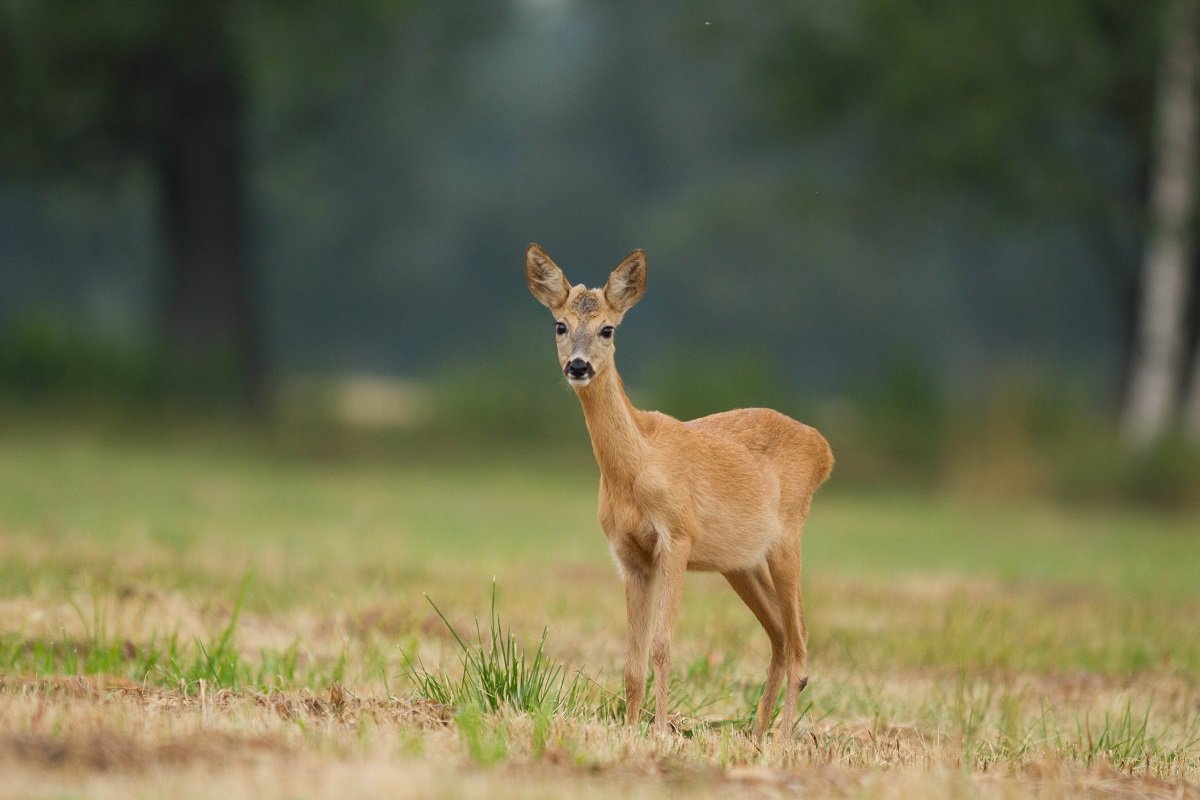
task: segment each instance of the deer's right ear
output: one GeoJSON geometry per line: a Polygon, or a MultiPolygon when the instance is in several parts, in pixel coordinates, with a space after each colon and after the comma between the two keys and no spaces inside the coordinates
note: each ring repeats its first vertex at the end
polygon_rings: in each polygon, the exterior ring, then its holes
{"type": "Polygon", "coordinates": [[[534,297],[542,304],[553,310],[560,308],[566,302],[570,289],[570,285],[562,271],[538,244],[531,244],[527,247],[525,270],[527,284],[534,297]]]}

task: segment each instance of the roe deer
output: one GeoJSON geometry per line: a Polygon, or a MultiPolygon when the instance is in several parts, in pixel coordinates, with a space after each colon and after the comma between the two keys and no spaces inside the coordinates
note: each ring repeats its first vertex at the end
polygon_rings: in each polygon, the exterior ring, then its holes
{"type": "Polygon", "coordinates": [[[637,722],[645,693],[648,654],[652,658],[656,690],[654,730],[666,730],[671,636],[679,607],[685,570],[719,571],[756,617],[771,641],[771,659],[752,734],[760,739],[770,724],[782,682],[787,680],[781,727],[786,736],[794,725],[798,695],[807,683],[807,640],[800,587],[802,529],[816,489],[826,480],[833,466],[832,450],[819,432],[776,411],[759,408],[738,409],[683,422],[661,413],[636,409],[627,397],[614,363],[614,334],[625,313],[643,296],[646,284],[646,258],[641,250],[632,251],[612,272],[603,290],[570,284],[559,267],[537,244],[526,249],[526,281],[533,296],[554,313],[559,365],[580,400],[600,473],[599,518],[625,587],[627,610],[627,658],[624,672],[627,725],[637,722]]]}

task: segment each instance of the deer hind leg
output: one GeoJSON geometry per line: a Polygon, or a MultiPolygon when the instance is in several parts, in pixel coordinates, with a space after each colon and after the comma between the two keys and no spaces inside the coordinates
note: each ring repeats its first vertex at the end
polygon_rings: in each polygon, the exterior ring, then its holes
{"type": "Polygon", "coordinates": [[[765,563],[749,570],[724,573],[726,580],[755,616],[769,637],[771,648],[771,658],[763,691],[752,730],[754,739],[761,739],[770,724],[785,672],[785,639],[775,592],[768,568],[765,563]]]}
{"type": "Polygon", "coordinates": [[[799,694],[807,684],[807,632],[803,617],[800,578],[801,559],[800,550],[800,536],[789,537],[768,554],[767,559],[770,573],[775,589],[783,627],[786,670],[786,690],[780,729],[784,736],[790,736],[795,721],[799,694]]]}

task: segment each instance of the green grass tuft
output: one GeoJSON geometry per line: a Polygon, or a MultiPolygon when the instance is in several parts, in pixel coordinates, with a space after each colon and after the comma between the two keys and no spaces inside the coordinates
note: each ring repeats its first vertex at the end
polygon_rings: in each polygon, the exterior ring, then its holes
{"type": "Polygon", "coordinates": [[[498,614],[496,585],[493,583],[486,640],[477,617],[474,641],[468,641],[454,626],[431,598],[426,598],[453,637],[460,649],[461,676],[455,681],[442,670],[432,671],[425,668],[418,657],[415,661],[405,653],[406,672],[421,697],[456,708],[472,707],[488,712],[496,712],[506,708],[528,713],[582,715],[590,709],[596,684],[577,670],[569,680],[566,666],[550,658],[545,651],[547,632],[545,628],[532,656],[518,644],[515,634],[505,629],[498,614]]]}

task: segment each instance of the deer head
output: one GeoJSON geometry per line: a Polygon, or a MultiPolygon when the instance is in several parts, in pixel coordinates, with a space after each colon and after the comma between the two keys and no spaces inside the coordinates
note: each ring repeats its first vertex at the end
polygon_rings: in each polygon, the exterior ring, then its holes
{"type": "Polygon", "coordinates": [[[646,284],[646,261],[644,253],[639,249],[632,252],[614,269],[603,289],[590,289],[582,285],[571,286],[561,269],[537,244],[530,244],[527,249],[525,270],[527,283],[533,296],[550,310],[555,319],[555,332],[559,362],[568,383],[577,388],[582,388],[612,363],[615,351],[614,334],[626,311],[638,302],[644,293],[646,284]]]}

